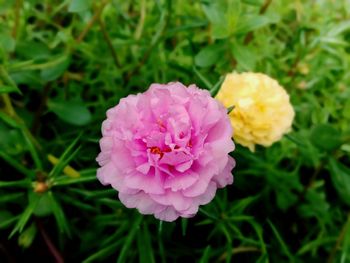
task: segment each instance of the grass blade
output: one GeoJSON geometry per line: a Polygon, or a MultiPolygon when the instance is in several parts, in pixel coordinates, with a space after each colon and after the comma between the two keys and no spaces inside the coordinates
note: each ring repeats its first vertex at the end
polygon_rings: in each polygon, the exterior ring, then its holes
{"type": "Polygon", "coordinates": [[[56,220],[59,231],[66,234],[69,236],[70,236],[70,232],[69,225],[66,219],[65,215],[61,206],[56,200],[53,195],[52,192],[48,192],[48,197],[51,203],[52,210],[56,220]]]}
{"type": "Polygon", "coordinates": [[[295,262],[293,257],[286,244],[280,235],[278,231],[271,221],[269,220],[267,220],[267,221],[271,228],[273,232],[281,246],[282,249],[285,254],[289,259],[289,262],[295,262]]]}
{"type": "Polygon", "coordinates": [[[139,229],[140,224],[142,220],[142,215],[138,214],[137,214],[136,218],[132,226],[131,227],[130,231],[125,241],[118,258],[117,263],[122,263],[126,262],[127,254],[132,242],[133,241],[136,234],[139,229]]]}
{"type": "Polygon", "coordinates": [[[24,211],[20,217],[16,225],[10,234],[9,238],[11,238],[14,234],[18,232],[21,233],[26,224],[29,220],[39,201],[39,198],[33,198],[24,211]]]}
{"type": "Polygon", "coordinates": [[[60,173],[63,171],[63,170],[67,165],[74,157],[78,152],[80,150],[80,146],[74,150],[74,149],[82,135],[81,133],[67,148],[63,153],[59,159],[57,163],[54,167],[50,172],[48,176],[51,177],[55,177],[60,173]]]}

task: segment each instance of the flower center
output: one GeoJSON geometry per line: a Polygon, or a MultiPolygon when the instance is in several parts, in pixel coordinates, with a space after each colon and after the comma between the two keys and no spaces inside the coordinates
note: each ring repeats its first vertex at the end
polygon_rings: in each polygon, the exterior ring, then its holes
{"type": "MultiPolygon", "coordinates": [[[[164,154],[167,153],[172,152],[172,149],[168,147],[167,147],[164,149],[162,149],[157,146],[151,146],[153,147],[149,147],[151,155],[152,154],[159,154],[160,156],[159,160],[163,158],[164,154]]],[[[175,145],[174,150],[176,150],[180,148],[178,145],[175,145]]]]}
{"type": "Polygon", "coordinates": [[[160,149],[159,147],[150,147],[150,152],[153,154],[161,154],[162,156],[163,153],[160,149]]]}

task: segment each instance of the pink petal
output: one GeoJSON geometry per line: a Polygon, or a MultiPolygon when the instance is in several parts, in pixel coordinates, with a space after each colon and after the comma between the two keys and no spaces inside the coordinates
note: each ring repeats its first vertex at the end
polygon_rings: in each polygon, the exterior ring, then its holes
{"type": "Polygon", "coordinates": [[[201,172],[197,171],[198,174],[199,172],[199,179],[191,186],[182,191],[183,195],[187,197],[195,197],[200,195],[204,193],[207,189],[210,181],[214,175],[214,174],[211,173],[211,169],[213,169],[209,167],[207,168],[202,170],[201,172]]]}
{"type": "Polygon", "coordinates": [[[160,212],[156,213],[155,212],[155,217],[160,220],[170,222],[175,221],[179,216],[178,212],[172,207],[169,206],[164,210],[160,212]]]}
{"type": "Polygon", "coordinates": [[[147,162],[146,162],[142,164],[137,167],[136,170],[142,173],[143,174],[147,174],[149,172],[150,168],[150,164],[147,162]]]}
{"type": "Polygon", "coordinates": [[[192,202],[191,198],[187,198],[180,193],[182,192],[174,192],[170,190],[166,190],[164,194],[156,195],[158,194],[151,194],[150,197],[155,201],[160,204],[168,206],[172,206],[178,211],[185,210],[189,208],[191,206],[192,202]]]}
{"type": "Polygon", "coordinates": [[[173,191],[176,191],[185,189],[189,187],[195,183],[198,180],[199,176],[197,173],[191,171],[187,171],[186,174],[179,174],[172,176],[168,176],[165,180],[164,184],[164,188],[169,188],[173,191]]]}
{"type": "Polygon", "coordinates": [[[133,189],[142,190],[146,193],[155,194],[164,194],[163,181],[159,176],[151,175],[149,174],[145,175],[141,173],[134,173],[136,174],[131,174],[126,176],[125,178],[125,182],[128,187],[133,189]]]}
{"type": "Polygon", "coordinates": [[[150,214],[159,213],[165,209],[166,209],[166,206],[161,205],[157,203],[153,200],[148,195],[141,191],[138,192],[134,194],[132,194],[119,193],[119,196],[118,194],[120,200],[126,207],[131,208],[136,208],[143,214],[150,214]]]}
{"type": "Polygon", "coordinates": [[[223,171],[219,174],[213,177],[213,179],[217,184],[219,188],[225,187],[225,186],[233,183],[234,178],[232,175],[231,171],[234,167],[235,165],[235,160],[231,157],[229,157],[226,165],[223,171]]]}
{"type": "Polygon", "coordinates": [[[210,202],[211,202],[215,195],[217,188],[216,184],[214,182],[210,182],[206,190],[203,194],[196,197],[196,201],[197,201],[199,205],[204,205],[209,203],[210,202]]]}
{"type": "Polygon", "coordinates": [[[176,165],[175,168],[176,170],[180,172],[184,172],[188,170],[192,165],[193,164],[193,160],[190,160],[181,164],[176,165]]]}

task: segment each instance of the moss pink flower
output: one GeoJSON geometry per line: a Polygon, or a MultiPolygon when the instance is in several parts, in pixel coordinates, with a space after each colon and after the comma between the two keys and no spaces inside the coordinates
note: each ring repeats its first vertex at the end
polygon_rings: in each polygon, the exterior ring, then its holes
{"type": "Polygon", "coordinates": [[[234,159],[227,154],[234,150],[234,144],[231,139],[232,129],[226,110],[219,102],[212,98],[207,91],[199,89],[194,85],[187,87],[178,82],[164,85],[154,84],[145,93],[129,96],[121,100],[119,104],[107,111],[107,118],[102,125],[102,138],[100,142],[101,152],[97,158],[100,167],[97,172],[98,179],[105,185],[109,184],[119,192],[119,198],[124,205],[129,208],[136,208],[143,214],[153,214],[156,218],[166,221],[172,221],[179,217],[193,217],[197,212],[199,206],[209,203],[213,198],[217,189],[233,182],[231,171],[234,166],[234,159]]]}

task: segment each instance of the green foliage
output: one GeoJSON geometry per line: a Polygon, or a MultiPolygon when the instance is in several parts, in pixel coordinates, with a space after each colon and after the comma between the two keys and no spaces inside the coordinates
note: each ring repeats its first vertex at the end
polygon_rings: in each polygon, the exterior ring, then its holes
{"type": "Polygon", "coordinates": [[[350,45],[350,5],[348,1],[228,0],[211,1],[207,0],[190,1],[170,0],[146,1],[29,0],[0,1],[0,262],[36,260],[39,254],[46,262],[56,261],[59,255],[72,262],[270,262],[350,262],[350,124],[350,45]],[[238,145],[232,154],[238,164],[234,170],[235,184],[219,191],[211,203],[202,207],[194,218],[164,223],[124,207],[113,189],[101,185],[96,178],[96,161],[101,125],[107,110],[127,95],[145,91],[151,83],[178,80],[188,85],[194,83],[216,95],[226,73],[248,71],[263,72],[278,80],[288,91],[296,113],[292,131],[280,141],[268,148],[258,147],[255,154],[238,145]]]}

